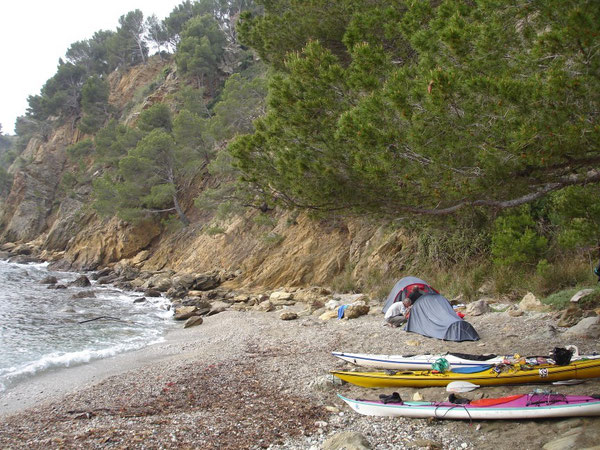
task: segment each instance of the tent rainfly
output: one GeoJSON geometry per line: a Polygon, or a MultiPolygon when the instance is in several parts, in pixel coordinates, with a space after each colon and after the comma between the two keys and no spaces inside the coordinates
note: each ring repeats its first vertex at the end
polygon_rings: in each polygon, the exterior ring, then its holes
{"type": "Polygon", "coordinates": [[[390,293],[383,308],[384,313],[396,301],[401,301],[412,289],[415,284],[425,293],[412,305],[405,330],[409,332],[413,332],[438,339],[456,341],[479,340],[478,334],[471,324],[460,318],[453,309],[449,301],[424,281],[415,277],[406,277],[398,281],[390,293]]]}

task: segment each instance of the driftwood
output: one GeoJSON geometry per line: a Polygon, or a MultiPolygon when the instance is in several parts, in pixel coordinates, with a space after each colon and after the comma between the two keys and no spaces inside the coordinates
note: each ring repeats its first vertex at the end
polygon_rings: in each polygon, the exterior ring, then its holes
{"type": "Polygon", "coordinates": [[[100,316],[98,317],[78,322],[80,324],[81,324],[97,320],[102,319],[106,319],[120,321],[124,321],[118,318],[107,316],[100,316]]]}

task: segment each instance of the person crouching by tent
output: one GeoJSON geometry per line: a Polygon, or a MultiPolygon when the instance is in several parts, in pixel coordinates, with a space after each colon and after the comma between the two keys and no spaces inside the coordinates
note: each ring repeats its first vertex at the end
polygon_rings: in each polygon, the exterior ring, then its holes
{"type": "Polygon", "coordinates": [[[408,297],[401,301],[393,304],[386,312],[384,317],[387,325],[394,327],[399,327],[403,325],[408,319],[410,311],[412,304],[412,300],[408,297]]]}

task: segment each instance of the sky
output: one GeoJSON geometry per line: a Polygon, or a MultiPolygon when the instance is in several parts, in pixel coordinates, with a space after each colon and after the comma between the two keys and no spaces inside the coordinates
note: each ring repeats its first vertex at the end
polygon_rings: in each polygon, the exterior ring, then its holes
{"type": "Polygon", "coordinates": [[[159,19],[163,19],[184,0],[15,0],[0,1],[0,56],[2,63],[0,70],[0,122],[3,134],[13,134],[15,121],[17,117],[25,114],[28,95],[38,95],[44,83],[56,73],[59,58],[63,57],[72,43],[91,38],[97,30],[116,30],[119,17],[132,10],[140,9],[146,18],[154,13],[159,19]]]}

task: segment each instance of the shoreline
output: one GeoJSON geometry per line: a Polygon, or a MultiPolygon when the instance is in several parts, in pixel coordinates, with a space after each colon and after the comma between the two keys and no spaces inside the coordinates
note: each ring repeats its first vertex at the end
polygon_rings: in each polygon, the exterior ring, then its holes
{"type": "Polygon", "coordinates": [[[182,329],[174,329],[166,331],[162,341],[137,349],[123,352],[106,358],[102,358],[70,367],[53,368],[19,381],[15,385],[7,387],[6,391],[0,393],[0,418],[24,411],[36,405],[59,400],[71,392],[89,387],[108,377],[118,375],[125,372],[142,368],[147,365],[158,363],[178,354],[174,346],[183,342],[188,338],[189,333],[184,333],[182,329]]]}

